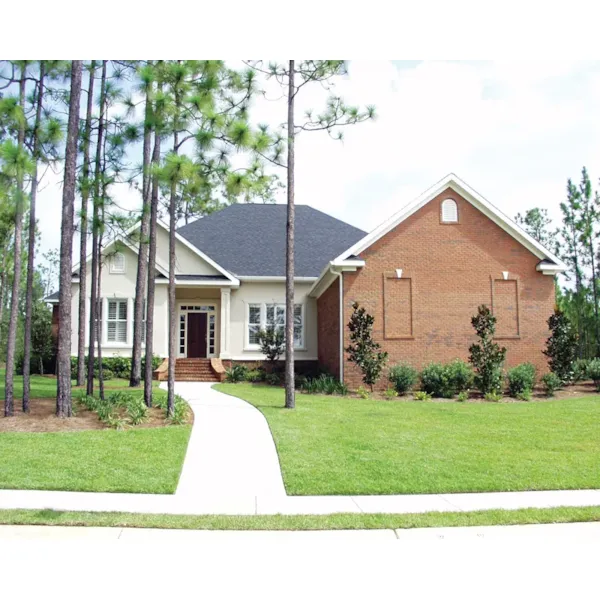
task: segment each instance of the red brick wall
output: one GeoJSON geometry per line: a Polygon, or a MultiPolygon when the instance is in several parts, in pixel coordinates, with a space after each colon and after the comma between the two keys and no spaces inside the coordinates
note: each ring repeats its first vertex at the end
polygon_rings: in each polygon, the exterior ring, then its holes
{"type": "MultiPolygon", "coordinates": [[[[345,347],[349,342],[347,323],[351,314],[353,301],[359,301],[375,318],[375,338],[390,355],[389,365],[405,360],[418,368],[431,361],[448,361],[455,358],[468,359],[468,346],[476,340],[470,320],[480,303],[492,306],[495,295],[499,320],[498,329],[505,336],[498,342],[507,347],[507,367],[526,361],[533,362],[541,372],[546,369],[546,360],[542,352],[549,333],[546,322],[554,307],[554,278],[537,273],[536,266],[540,260],[453,190],[448,189],[362,253],[367,265],[358,271],[344,274],[344,327],[345,347]],[[440,224],[440,207],[442,200],[451,197],[457,201],[460,221],[456,224],[440,224]],[[402,278],[410,279],[410,299],[404,297],[407,287],[397,291],[392,284],[396,269],[403,269],[402,278]],[[503,286],[503,271],[509,271],[508,279],[517,283],[503,286]],[[395,302],[393,293],[403,301],[395,302]]],[[[355,366],[345,361],[345,381],[352,387],[358,387],[362,380],[355,366]]],[[[381,380],[381,387],[387,387],[386,377],[381,380]]]]}
{"type": "Polygon", "coordinates": [[[318,342],[318,355],[319,365],[337,377],[340,375],[339,371],[340,359],[339,355],[340,335],[339,326],[339,281],[337,277],[330,286],[317,300],[318,342]]]}

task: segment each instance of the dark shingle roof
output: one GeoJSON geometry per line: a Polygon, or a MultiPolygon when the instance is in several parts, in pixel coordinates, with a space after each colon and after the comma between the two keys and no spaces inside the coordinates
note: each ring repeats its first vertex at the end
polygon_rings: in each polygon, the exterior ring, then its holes
{"type": "MultiPolygon", "coordinates": [[[[285,276],[286,204],[235,204],[180,228],[177,232],[224,268],[237,276],[285,276]]],[[[318,277],[326,264],[365,236],[365,232],[337,219],[306,205],[297,205],[295,224],[295,271],[297,277],[318,277]]]]}
{"type": "Polygon", "coordinates": [[[44,300],[47,302],[54,301],[59,299],[59,291],[57,291],[47,296],[44,300]]]}

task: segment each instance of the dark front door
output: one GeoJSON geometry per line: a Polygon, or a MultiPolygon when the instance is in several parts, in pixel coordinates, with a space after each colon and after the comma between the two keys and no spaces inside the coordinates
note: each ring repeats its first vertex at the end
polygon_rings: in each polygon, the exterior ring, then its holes
{"type": "Polygon", "coordinates": [[[207,354],[207,313],[188,313],[187,332],[187,358],[206,358],[207,354]]]}

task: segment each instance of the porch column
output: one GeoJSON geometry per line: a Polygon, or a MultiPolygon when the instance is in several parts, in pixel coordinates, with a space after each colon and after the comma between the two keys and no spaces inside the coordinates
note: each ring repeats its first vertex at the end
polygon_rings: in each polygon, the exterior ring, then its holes
{"type": "Polygon", "coordinates": [[[220,326],[220,352],[219,357],[223,359],[228,359],[231,357],[230,350],[230,300],[231,290],[228,288],[221,288],[220,326]]]}

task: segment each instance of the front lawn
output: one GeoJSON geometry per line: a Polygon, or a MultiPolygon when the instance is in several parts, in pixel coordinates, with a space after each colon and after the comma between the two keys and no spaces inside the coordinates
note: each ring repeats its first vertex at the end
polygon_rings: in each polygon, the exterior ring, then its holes
{"type": "MultiPolygon", "coordinates": [[[[151,493],[174,493],[180,474],[192,426],[165,426],[161,410],[152,408],[153,413],[161,413],[159,418],[152,413],[148,423],[123,431],[96,428],[103,427],[95,413],[90,413],[75,402],[76,397],[85,395],[85,390],[73,388],[74,406],[78,414],[71,419],[58,419],[53,416],[56,393],[56,379],[33,374],[31,378],[31,416],[21,414],[22,376],[15,377],[15,416],[7,419],[0,415],[0,489],[19,489],[151,493]],[[44,433],[19,431],[19,427],[28,431],[53,431],[44,433]]],[[[107,394],[118,388],[126,388],[128,381],[115,379],[107,382],[107,394]]],[[[4,399],[4,370],[0,370],[0,399],[4,399]]],[[[157,398],[167,393],[157,388],[155,392],[157,398]]]]}
{"type": "Polygon", "coordinates": [[[265,415],[275,439],[287,492],[293,495],[339,495],[432,493],[600,488],[600,400],[598,396],[575,399],[528,403],[449,403],[380,401],[328,396],[296,395],[296,410],[284,410],[284,391],[280,388],[247,384],[218,384],[215,389],[242,398],[255,406],[265,415]]]}
{"type": "Polygon", "coordinates": [[[0,454],[2,461],[0,468],[0,489],[20,489],[148,493],[174,493],[182,467],[191,427],[188,425],[118,431],[108,429],[72,432],[48,433],[0,433],[0,454]]]}

